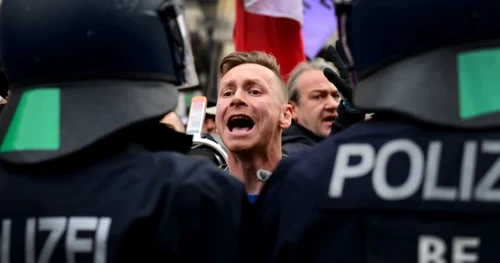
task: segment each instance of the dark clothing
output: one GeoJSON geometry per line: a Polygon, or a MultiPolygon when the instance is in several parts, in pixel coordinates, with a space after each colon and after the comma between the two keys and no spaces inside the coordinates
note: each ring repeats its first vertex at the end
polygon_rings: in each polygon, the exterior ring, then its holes
{"type": "Polygon", "coordinates": [[[294,121],[293,121],[290,127],[284,130],[282,134],[282,152],[288,155],[293,155],[316,144],[324,139],[324,138],[318,136],[314,134],[310,131],[301,125],[294,121]]]}
{"type": "Polygon", "coordinates": [[[302,155],[283,159],[265,186],[256,205],[258,210],[254,233],[259,248],[256,252],[256,262],[336,263],[445,262],[498,262],[500,218],[500,134],[499,130],[468,131],[398,122],[372,120],[354,124],[344,132],[330,137],[316,146],[304,151],[302,155]]]}
{"type": "Polygon", "coordinates": [[[356,113],[350,112],[346,109],[343,103],[342,104],[341,102],[337,108],[337,116],[332,124],[332,128],[330,134],[330,135],[334,135],[341,132],[342,131],[351,125],[358,122],[364,121],[365,117],[365,113],[363,112],[356,113]]]}
{"type": "Polygon", "coordinates": [[[2,259],[7,258],[8,262],[27,262],[27,257],[34,262],[94,262],[98,263],[127,262],[238,262],[242,215],[242,206],[247,202],[243,184],[208,162],[188,157],[172,152],[150,152],[140,147],[130,147],[126,150],[106,156],[87,166],[76,169],[65,167],[66,163],[59,163],[61,173],[55,165],[48,170],[29,171],[16,169],[5,164],[0,165],[0,232],[3,250],[2,259]]]}
{"type": "MultiPolygon", "coordinates": [[[[247,194],[247,199],[250,204],[255,204],[255,202],[256,202],[258,198],[258,194],[247,194]]],[[[229,171],[227,165],[226,165],[223,171],[228,174],[229,174],[229,171]]]]}

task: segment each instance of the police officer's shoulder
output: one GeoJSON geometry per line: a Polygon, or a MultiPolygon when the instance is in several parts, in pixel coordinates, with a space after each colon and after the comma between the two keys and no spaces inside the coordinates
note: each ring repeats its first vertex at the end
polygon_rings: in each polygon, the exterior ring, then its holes
{"type": "MultiPolygon", "coordinates": [[[[265,183],[263,188],[255,205],[256,211],[256,219],[255,223],[257,226],[257,230],[261,229],[265,234],[272,230],[273,221],[277,219],[280,212],[286,204],[294,201],[291,199],[298,197],[299,193],[289,190],[288,187],[295,181],[297,175],[293,172],[296,165],[300,158],[297,156],[291,156],[281,160],[269,179],[265,183]]],[[[271,249],[267,247],[256,252],[258,257],[262,257],[261,253],[268,253],[264,251],[271,249]]],[[[267,240],[264,242],[268,242],[271,240],[267,240]]]]}
{"type": "Polygon", "coordinates": [[[339,136],[331,136],[319,143],[309,148],[302,151],[296,155],[282,159],[271,177],[266,183],[262,191],[260,201],[265,204],[268,200],[274,202],[278,199],[285,201],[292,195],[295,197],[301,196],[311,198],[316,195],[315,191],[318,185],[322,184],[323,178],[325,173],[330,174],[332,170],[332,165],[331,160],[333,160],[335,151],[339,144],[349,139],[352,136],[348,135],[347,138],[339,136]]]}
{"type": "Polygon", "coordinates": [[[391,115],[391,118],[377,118],[352,124],[341,132],[340,133],[332,134],[322,142],[330,141],[327,145],[355,142],[361,140],[379,138],[385,138],[389,135],[397,135],[428,131],[429,129],[433,129],[434,127],[420,123],[407,119],[402,118],[395,119],[391,115]]]}
{"type": "Polygon", "coordinates": [[[383,120],[369,120],[365,121],[354,123],[342,130],[342,132],[332,134],[326,139],[321,142],[330,141],[330,146],[332,142],[336,144],[340,143],[347,142],[368,136],[372,137],[387,133],[387,127],[393,123],[383,120]]]}
{"type": "Polygon", "coordinates": [[[285,181],[286,173],[287,175],[298,159],[297,156],[292,156],[281,159],[277,167],[270,178],[266,182],[260,194],[259,201],[264,200],[275,193],[281,186],[285,181]]]}
{"type": "Polygon", "coordinates": [[[300,194],[294,190],[298,187],[301,192],[301,183],[302,173],[295,168],[301,165],[303,157],[303,153],[310,149],[307,149],[299,154],[282,158],[277,167],[272,174],[272,175],[266,182],[259,196],[259,198],[256,204],[262,212],[262,209],[269,210],[270,206],[274,206],[287,201],[290,195],[298,196],[300,194]]]}
{"type": "Polygon", "coordinates": [[[174,152],[158,152],[154,154],[154,161],[157,171],[158,176],[165,178],[166,182],[173,186],[188,187],[204,192],[206,194],[216,194],[227,189],[235,193],[244,193],[244,186],[242,182],[219,169],[218,167],[207,161],[174,152]]]}
{"type": "Polygon", "coordinates": [[[304,234],[303,230],[308,228],[316,217],[311,217],[315,212],[317,200],[315,198],[311,198],[316,188],[311,188],[304,180],[310,173],[304,169],[304,161],[305,153],[311,150],[307,149],[296,155],[288,157],[282,159],[262,190],[256,204],[255,229],[253,235],[257,241],[259,248],[253,251],[254,262],[280,261],[278,258],[284,254],[281,245],[287,243],[287,248],[292,255],[295,251],[296,237],[304,234]],[[286,227],[276,227],[284,225],[286,227]],[[291,244],[287,242],[295,243],[291,244]]]}
{"type": "Polygon", "coordinates": [[[282,159],[270,178],[266,183],[261,193],[258,204],[259,207],[264,206],[260,204],[271,203],[288,202],[292,199],[307,199],[314,203],[314,196],[318,195],[318,185],[323,185],[324,174],[331,174],[332,168],[332,161],[339,145],[350,140],[354,137],[367,131],[362,125],[354,124],[345,130],[351,130],[351,133],[343,132],[327,138],[315,145],[303,150],[299,153],[282,159]]]}
{"type": "Polygon", "coordinates": [[[285,180],[295,180],[295,177],[311,177],[315,171],[324,166],[324,160],[329,159],[333,150],[338,144],[347,139],[348,138],[336,137],[329,137],[310,148],[305,149],[296,155],[291,157],[282,159],[281,163],[279,164],[284,166],[288,164],[293,165],[287,169],[289,174],[295,174],[289,177],[285,180]]]}

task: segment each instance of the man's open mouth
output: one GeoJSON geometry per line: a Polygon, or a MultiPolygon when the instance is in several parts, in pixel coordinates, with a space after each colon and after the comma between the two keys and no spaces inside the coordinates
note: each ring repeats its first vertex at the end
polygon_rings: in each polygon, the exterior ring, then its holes
{"type": "Polygon", "coordinates": [[[227,126],[230,132],[240,133],[244,133],[250,131],[254,126],[254,122],[249,116],[243,115],[234,115],[230,117],[228,121],[227,126]]]}
{"type": "Polygon", "coordinates": [[[325,118],[322,120],[325,122],[332,122],[336,119],[335,118],[334,116],[330,116],[325,118]]]}

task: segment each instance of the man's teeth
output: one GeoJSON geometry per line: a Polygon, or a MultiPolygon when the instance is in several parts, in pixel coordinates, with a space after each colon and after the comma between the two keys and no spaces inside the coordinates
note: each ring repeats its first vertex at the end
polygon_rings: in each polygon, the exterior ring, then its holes
{"type": "Polygon", "coordinates": [[[232,132],[237,133],[242,133],[247,132],[251,129],[248,127],[234,127],[232,130],[232,132]]]}

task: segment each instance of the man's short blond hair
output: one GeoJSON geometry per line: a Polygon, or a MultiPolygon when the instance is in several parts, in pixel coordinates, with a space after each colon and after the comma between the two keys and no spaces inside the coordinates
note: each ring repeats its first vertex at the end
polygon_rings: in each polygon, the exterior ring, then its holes
{"type": "Polygon", "coordinates": [[[288,99],[288,91],[286,87],[285,82],[283,78],[280,74],[280,67],[275,57],[271,55],[264,52],[256,51],[250,52],[234,52],[224,57],[221,62],[219,68],[219,79],[223,77],[227,72],[236,67],[243,64],[255,64],[260,65],[269,69],[275,74],[278,79],[281,86],[280,88],[284,96],[285,101],[289,100],[288,99]]]}

